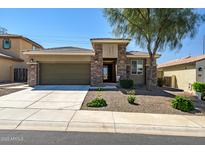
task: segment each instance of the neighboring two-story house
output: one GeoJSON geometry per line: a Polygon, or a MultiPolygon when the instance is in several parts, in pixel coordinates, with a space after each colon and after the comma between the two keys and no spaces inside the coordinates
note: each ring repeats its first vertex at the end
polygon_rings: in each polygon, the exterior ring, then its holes
{"type": "MultiPolygon", "coordinates": [[[[72,84],[74,85],[89,84],[93,86],[98,85],[109,82],[115,83],[120,79],[126,79],[128,78],[133,80],[135,84],[142,85],[146,85],[149,77],[148,73],[150,58],[149,60],[149,55],[147,52],[133,51],[127,51],[127,46],[131,40],[128,39],[104,38],[92,38],[91,42],[93,49],[87,49],[76,47],[62,47],[58,48],[42,49],[34,51],[28,50],[30,51],[23,53],[29,57],[28,68],[28,83],[31,87],[39,84],[43,85],[47,84],[47,85],[51,84],[55,85],[64,84],[72,84]]],[[[155,58],[159,57],[158,54],[155,58]]],[[[155,60],[155,67],[156,65],[156,59],[155,60]]],[[[154,77],[156,79],[156,73],[154,77]]]]}
{"type": "Polygon", "coordinates": [[[3,82],[23,82],[27,81],[27,67],[26,63],[28,60],[27,56],[26,56],[22,53],[27,50],[36,50],[43,49],[43,47],[37,43],[25,37],[20,35],[6,34],[0,34],[0,83],[3,82]]]}

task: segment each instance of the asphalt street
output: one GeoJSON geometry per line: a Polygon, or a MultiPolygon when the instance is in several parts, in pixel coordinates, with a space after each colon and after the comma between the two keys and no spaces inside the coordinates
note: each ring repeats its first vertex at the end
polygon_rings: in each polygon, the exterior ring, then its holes
{"type": "Polygon", "coordinates": [[[127,134],[105,133],[99,133],[77,132],[68,132],[46,131],[40,131],[18,130],[0,130],[0,144],[3,145],[56,145],[111,145],[185,145],[204,145],[205,143],[205,138],[199,137],[192,137],[172,136],[149,135],[137,134],[127,134]]]}

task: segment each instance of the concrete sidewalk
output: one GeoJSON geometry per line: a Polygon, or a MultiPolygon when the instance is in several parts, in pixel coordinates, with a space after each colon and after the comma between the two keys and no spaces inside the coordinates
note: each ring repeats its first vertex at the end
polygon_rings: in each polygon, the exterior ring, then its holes
{"type": "Polygon", "coordinates": [[[33,109],[19,109],[5,108],[0,110],[0,129],[19,130],[35,130],[58,131],[66,131],[95,132],[127,133],[151,134],[156,135],[165,135],[188,136],[196,136],[205,137],[205,116],[194,116],[178,115],[158,114],[136,113],[115,112],[103,111],[96,111],[74,110],[55,110],[33,109]]]}

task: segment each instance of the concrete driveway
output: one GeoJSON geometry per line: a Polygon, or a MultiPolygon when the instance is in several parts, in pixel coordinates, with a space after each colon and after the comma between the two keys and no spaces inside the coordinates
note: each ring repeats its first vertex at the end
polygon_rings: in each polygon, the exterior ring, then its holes
{"type": "Polygon", "coordinates": [[[37,87],[24,90],[0,97],[0,129],[15,130],[35,130],[58,131],[66,131],[70,132],[75,131],[120,133],[135,133],[150,134],[167,135],[190,136],[205,136],[205,117],[203,116],[170,115],[166,114],[154,114],[122,112],[100,111],[91,111],[79,110],[88,91],[89,86],[37,86],[37,87]]]}
{"type": "Polygon", "coordinates": [[[0,129],[18,129],[33,129],[35,128],[41,130],[63,130],[67,127],[68,123],[73,116],[76,110],[79,110],[89,89],[89,86],[72,86],[62,85],[54,86],[48,85],[50,86],[37,86],[33,88],[29,87],[27,89],[20,91],[7,95],[0,97],[0,129]]]}
{"type": "Polygon", "coordinates": [[[89,88],[89,86],[80,86],[58,85],[49,85],[47,86],[36,86],[35,88],[31,88],[0,97],[0,108],[12,108],[33,109],[63,109],[76,110],[80,109],[80,108],[87,93],[89,88]]]}

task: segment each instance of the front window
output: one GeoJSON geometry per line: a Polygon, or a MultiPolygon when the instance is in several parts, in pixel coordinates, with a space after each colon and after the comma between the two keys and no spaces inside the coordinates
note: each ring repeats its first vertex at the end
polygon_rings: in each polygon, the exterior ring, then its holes
{"type": "Polygon", "coordinates": [[[36,48],[33,44],[32,49],[32,50],[36,50],[36,48]]]}
{"type": "Polygon", "coordinates": [[[132,67],[131,65],[132,70],[131,71],[132,75],[143,75],[143,60],[132,60],[131,63],[132,67]]]}
{"type": "Polygon", "coordinates": [[[2,43],[3,43],[3,47],[4,49],[8,49],[11,48],[11,41],[8,39],[4,39],[2,43]]]}

